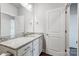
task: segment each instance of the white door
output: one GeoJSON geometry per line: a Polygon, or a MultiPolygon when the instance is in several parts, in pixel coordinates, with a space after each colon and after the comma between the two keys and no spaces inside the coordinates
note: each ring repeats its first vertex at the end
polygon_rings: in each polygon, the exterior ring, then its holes
{"type": "Polygon", "coordinates": [[[65,13],[64,8],[56,8],[58,9],[54,9],[52,10],[47,12],[47,29],[46,34],[47,32],[46,39],[46,53],[50,54],[51,55],[56,55],[54,56],[59,55],[57,56],[61,55],[65,55],[65,13]]]}

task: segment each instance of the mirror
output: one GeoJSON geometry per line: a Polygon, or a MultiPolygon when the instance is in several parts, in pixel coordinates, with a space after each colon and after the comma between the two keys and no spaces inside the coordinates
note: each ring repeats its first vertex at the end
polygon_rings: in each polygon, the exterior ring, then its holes
{"type": "MultiPolygon", "coordinates": [[[[23,36],[25,33],[27,33],[27,32],[33,32],[35,30],[33,29],[34,26],[33,26],[34,24],[33,23],[34,21],[33,21],[33,11],[32,10],[31,11],[28,8],[30,7],[33,7],[31,5],[27,5],[27,8],[21,5],[20,3],[1,3],[1,11],[0,12],[1,12],[0,27],[1,27],[1,30],[0,30],[0,37],[2,40],[4,40],[4,41],[8,39],[19,37],[23,36]]],[[[32,8],[31,9],[32,9],[32,8]]]]}
{"type": "Polygon", "coordinates": [[[15,26],[15,18],[14,17],[7,14],[1,13],[1,33],[0,34],[2,35],[0,35],[3,39],[3,37],[8,38],[12,37],[10,36],[14,37],[15,33],[15,28],[14,30],[15,26]]]}

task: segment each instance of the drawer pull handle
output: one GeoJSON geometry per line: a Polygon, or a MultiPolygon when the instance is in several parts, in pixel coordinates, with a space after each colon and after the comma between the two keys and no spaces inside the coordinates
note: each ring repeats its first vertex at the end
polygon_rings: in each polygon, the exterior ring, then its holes
{"type": "Polygon", "coordinates": [[[28,50],[30,47],[27,47],[24,51],[28,50]]]}

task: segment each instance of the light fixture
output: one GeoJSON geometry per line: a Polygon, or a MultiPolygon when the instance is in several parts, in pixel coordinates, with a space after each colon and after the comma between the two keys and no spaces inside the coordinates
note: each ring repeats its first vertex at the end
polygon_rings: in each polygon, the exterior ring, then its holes
{"type": "Polygon", "coordinates": [[[31,5],[27,3],[21,3],[21,5],[27,9],[27,10],[32,11],[32,5],[31,5]]]}

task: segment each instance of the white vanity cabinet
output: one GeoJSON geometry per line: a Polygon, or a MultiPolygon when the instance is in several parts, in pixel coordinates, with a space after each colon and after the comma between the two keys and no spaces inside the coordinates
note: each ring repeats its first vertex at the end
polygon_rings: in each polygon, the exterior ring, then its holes
{"type": "Polygon", "coordinates": [[[4,53],[9,53],[14,56],[39,56],[42,51],[42,45],[43,47],[42,43],[42,39],[43,41],[42,35],[37,35],[39,36],[31,37],[24,37],[18,38],[11,40],[0,43],[0,50],[4,53]]]}
{"type": "Polygon", "coordinates": [[[4,46],[0,46],[1,51],[4,53],[9,53],[13,56],[32,56],[32,43],[30,43],[26,45],[21,47],[22,48],[17,49],[13,49],[9,47],[4,46]]]}

